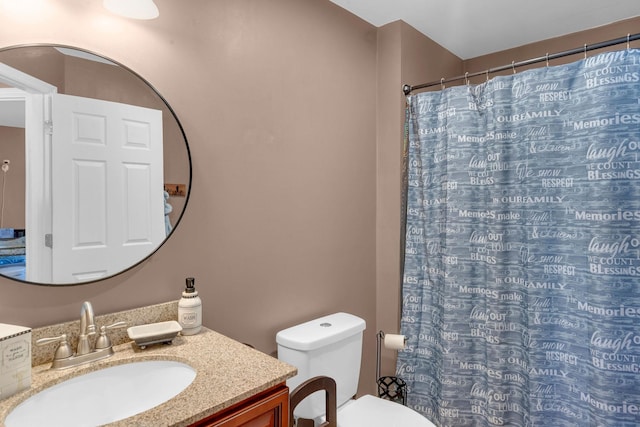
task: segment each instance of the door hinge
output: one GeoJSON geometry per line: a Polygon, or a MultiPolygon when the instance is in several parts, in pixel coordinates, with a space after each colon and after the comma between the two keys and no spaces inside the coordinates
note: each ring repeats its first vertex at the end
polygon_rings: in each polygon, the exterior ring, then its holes
{"type": "Polygon", "coordinates": [[[51,248],[53,248],[53,238],[52,234],[45,234],[45,246],[51,248]]]}
{"type": "Polygon", "coordinates": [[[44,123],[45,133],[49,135],[52,135],[53,133],[53,124],[51,120],[46,120],[44,123]]]}

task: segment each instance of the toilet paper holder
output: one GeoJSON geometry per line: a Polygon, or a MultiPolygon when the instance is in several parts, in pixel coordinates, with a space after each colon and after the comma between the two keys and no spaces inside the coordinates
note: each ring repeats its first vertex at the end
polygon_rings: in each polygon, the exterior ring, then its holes
{"type": "Polygon", "coordinates": [[[406,337],[399,335],[391,335],[385,336],[384,331],[379,331],[376,336],[377,340],[376,378],[378,393],[378,397],[406,405],[406,398],[407,386],[405,381],[398,377],[392,376],[380,376],[381,354],[381,348],[384,342],[386,348],[397,350],[403,349],[406,344],[406,337]]]}

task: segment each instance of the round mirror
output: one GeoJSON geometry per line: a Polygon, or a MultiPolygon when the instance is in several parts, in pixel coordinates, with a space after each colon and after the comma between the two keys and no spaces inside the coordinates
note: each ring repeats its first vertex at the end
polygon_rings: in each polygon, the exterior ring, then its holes
{"type": "Polygon", "coordinates": [[[143,78],[124,65],[87,50],[61,45],[24,45],[0,48],[0,275],[16,280],[43,285],[70,285],[93,282],[117,275],[140,263],[156,251],[170,236],[182,217],[190,194],[191,174],[191,158],[185,134],[174,112],[162,96],[143,78]]]}

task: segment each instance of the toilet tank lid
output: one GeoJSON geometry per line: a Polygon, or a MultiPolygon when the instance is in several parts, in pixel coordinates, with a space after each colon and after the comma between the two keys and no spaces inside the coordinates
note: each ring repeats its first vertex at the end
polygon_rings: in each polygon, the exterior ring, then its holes
{"type": "Polygon", "coordinates": [[[364,320],[356,316],[346,313],[336,313],[331,315],[326,316],[303,323],[278,332],[276,336],[276,340],[277,344],[291,349],[305,351],[310,351],[341,340],[365,330],[366,324],[364,320]]]}

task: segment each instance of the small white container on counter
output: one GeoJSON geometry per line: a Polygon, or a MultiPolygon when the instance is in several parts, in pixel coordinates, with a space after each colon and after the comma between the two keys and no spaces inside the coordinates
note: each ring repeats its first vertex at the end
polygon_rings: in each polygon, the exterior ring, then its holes
{"type": "Polygon", "coordinates": [[[29,388],[31,384],[31,328],[0,323],[0,400],[4,399],[22,390],[29,388]]]}
{"type": "Polygon", "coordinates": [[[182,335],[193,335],[200,332],[202,325],[202,302],[195,288],[195,278],[186,278],[186,288],[182,293],[182,297],[179,301],[178,306],[178,321],[182,329],[182,335]]]}

